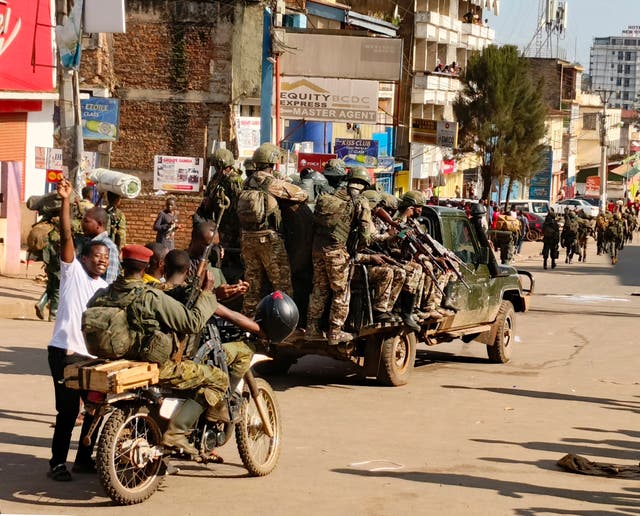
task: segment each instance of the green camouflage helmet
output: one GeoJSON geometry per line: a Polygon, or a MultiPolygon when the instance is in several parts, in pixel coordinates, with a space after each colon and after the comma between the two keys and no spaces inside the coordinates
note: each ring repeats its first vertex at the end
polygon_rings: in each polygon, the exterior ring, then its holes
{"type": "Polygon", "coordinates": [[[411,190],[403,195],[400,201],[402,205],[409,206],[421,206],[425,205],[425,200],[423,194],[419,191],[415,190],[411,190]]]}
{"type": "Polygon", "coordinates": [[[234,167],[235,159],[233,154],[229,149],[219,148],[212,154],[211,158],[211,162],[218,170],[222,170],[228,167],[234,167]]]}
{"type": "Polygon", "coordinates": [[[382,197],[378,191],[372,190],[365,190],[361,195],[366,198],[369,203],[370,208],[372,209],[379,205],[382,201],[382,197]]]}
{"type": "Polygon", "coordinates": [[[253,157],[253,162],[257,165],[273,165],[280,162],[281,156],[281,149],[275,145],[271,143],[264,143],[255,150],[253,157]]]}
{"type": "Polygon", "coordinates": [[[345,164],[343,160],[339,159],[331,159],[325,164],[324,171],[324,175],[333,176],[342,176],[346,175],[345,168],[345,164]]]}
{"type": "Polygon", "coordinates": [[[381,192],[381,201],[383,206],[390,209],[397,210],[399,202],[399,199],[394,195],[390,194],[386,192],[381,192]]]}
{"type": "Polygon", "coordinates": [[[367,170],[363,167],[358,166],[351,168],[350,173],[347,179],[347,182],[356,181],[363,183],[367,186],[371,186],[371,180],[367,170]]]}

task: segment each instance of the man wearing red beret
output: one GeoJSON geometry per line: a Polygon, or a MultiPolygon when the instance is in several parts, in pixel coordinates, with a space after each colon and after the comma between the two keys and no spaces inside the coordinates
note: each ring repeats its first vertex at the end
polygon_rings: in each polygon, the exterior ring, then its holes
{"type": "Polygon", "coordinates": [[[195,398],[186,400],[179,411],[173,416],[163,437],[163,445],[180,449],[189,454],[197,456],[198,452],[188,440],[186,433],[196,422],[207,406],[214,407],[222,400],[229,385],[229,378],[221,369],[187,360],[176,362],[171,358],[175,350],[173,346],[174,339],[162,337],[172,333],[183,334],[199,334],[211,316],[215,313],[248,330],[257,333],[261,330],[257,323],[218,304],[213,291],[213,277],[207,274],[196,304],[190,310],[160,290],[146,285],[143,281],[145,271],[153,252],[142,245],[127,245],[122,248],[122,266],[124,273],[109,287],[99,290],[88,303],[87,307],[108,306],[118,306],[118,301],[128,296],[134,290],[139,291],[127,307],[128,328],[137,334],[140,345],[136,359],[160,363],[160,379],[177,389],[195,390],[195,398]]]}

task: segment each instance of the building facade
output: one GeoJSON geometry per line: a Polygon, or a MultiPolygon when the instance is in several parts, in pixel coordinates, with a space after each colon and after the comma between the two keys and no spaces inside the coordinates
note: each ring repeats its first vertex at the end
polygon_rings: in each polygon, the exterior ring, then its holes
{"type": "Polygon", "coordinates": [[[610,92],[608,106],[628,110],[634,109],[640,94],[640,25],[630,26],[619,36],[600,37],[594,38],[590,54],[590,65],[591,91],[603,91],[610,92]]]}

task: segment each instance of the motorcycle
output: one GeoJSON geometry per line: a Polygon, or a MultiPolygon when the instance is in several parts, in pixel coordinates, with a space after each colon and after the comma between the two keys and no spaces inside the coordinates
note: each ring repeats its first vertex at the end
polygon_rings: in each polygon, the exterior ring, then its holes
{"type": "MultiPolygon", "coordinates": [[[[95,412],[95,421],[85,440],[89,440],[100,425],[101,419],[106,418],[96,445],[96,465],[99,481],[110,498],[118,505],[130,505],[140,503],[147,499],[157,490],[166,474],[170,458],[190,459],[173,450],[162,446],[162,437],[169,420],[185,400],[184,392],[155,385],[127,390],[119,395],[89,391],[87,409],[95,412]]],[[[190,458],[201,464],[221,461],[213,450],[226,444],[235,433],[237,448],[242,461],[251,476],[266,476],[276,467],[280,454],[282,430],[278,404],[273,390],[266,380],[254,377],[250,368],[234,389],[228,389],[223,401],[224,408],[213,422],[203,414],[192,430],[189,439],[199,452],[199,456],[190,458]]],[[[246,333],[223,320],[216,318],[208,323],[201,337],[201,344],[194,356],[194,361],[215,365],[228,373],[223,343],[249,337],[246,333]]],[[[250,366],[271,358],[255,353],[250,366]]]]}

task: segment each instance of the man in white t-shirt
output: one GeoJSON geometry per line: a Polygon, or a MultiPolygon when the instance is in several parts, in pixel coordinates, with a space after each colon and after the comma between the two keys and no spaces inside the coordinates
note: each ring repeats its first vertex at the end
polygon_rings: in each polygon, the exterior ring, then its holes
{"type": "MultiPolygon", "coordinates": [[[[71,481],[71,475],[65,467],[73,429],[80,407],[80,400],[86,392],[67,388],[64,383],[64,368],[68,365],[91,357],[86,347],[81,330],[81,317],[88,301],[98,289],[106,287],[107,283],[101,277],[107,269],[109,262],[109,249],[103,242],[95,241],[87,242],[81,252],[80,257],[76,258],[72,236],[70,218],[70,196],[73,186],[65,178],[58,184],[58,193],[62,200],[60,215],[60,300],[52,338],[48,347],[48,360],[54,383],[55,397],[57,415],[52,443],[52,456],[49,462],[50,466],[49,476],[56,481],[71,481]]],[[[95,466],[92,459],[93,442],[87,447],[82,442],[92,423],[93,417],[87,414],[84,419],[74,465],[72,471],[78,473],[95,472],[95,466]]]]}

